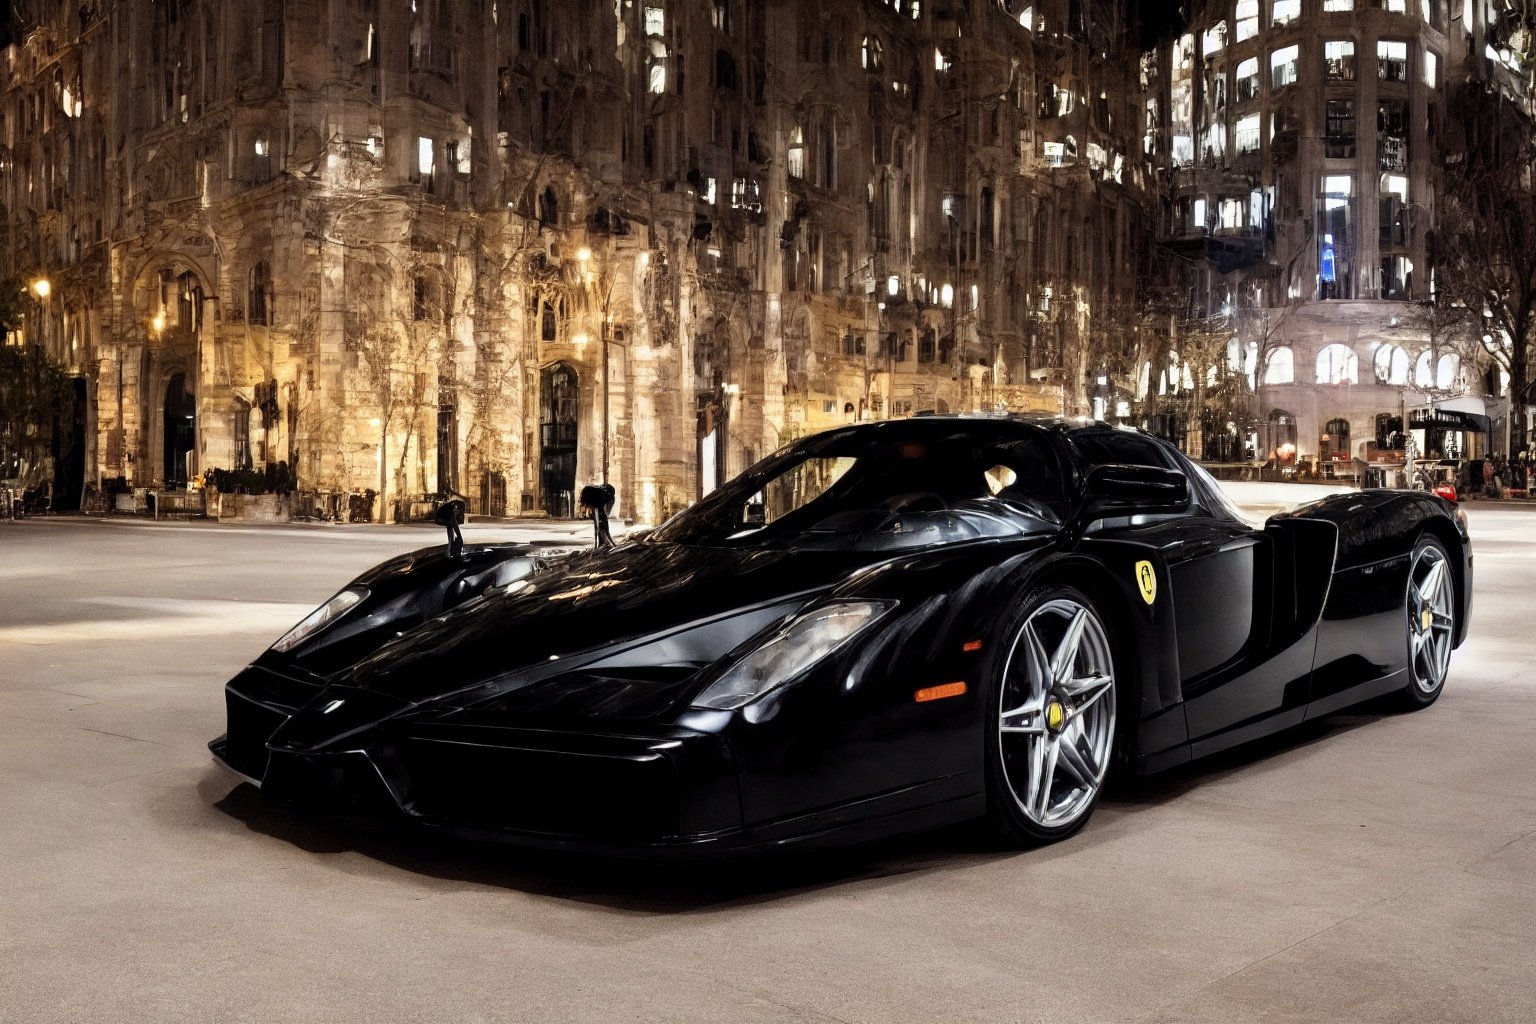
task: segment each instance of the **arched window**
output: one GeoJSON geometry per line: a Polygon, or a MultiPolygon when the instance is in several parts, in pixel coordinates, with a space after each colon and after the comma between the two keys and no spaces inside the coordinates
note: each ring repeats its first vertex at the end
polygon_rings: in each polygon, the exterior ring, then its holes
{"type": "Polygon", "coordinates": [[[1316,382],[1322,384],[1355,384],[1358,379],[1358,359],[1354,352],[1347,346],[1335,343],[1324,347],[1319,353],[1316,363],[1316,382]]]}
{"type": "Polygon", "coordinates": [[[1374,373],[1378,382],[1394,385],[1406,385],[1409,380],[1409,361],[1406,352],[1397,345],[1383,344],[1377,347],[1374,358],[1374,373]]]}
{"type": "Polygon", "coordinates": [[[1267,385],[1289,384],[1295,382],[1294,355],[1293,350],[1288,346],[1280,346],[1271,351],[1266,361],[1263,383],[1267,385]]]}
{"type": "Polygon", "coordinates": [[[198,331],[201,326],[203,292],[197,276],[189,270],[176,278],[177,290],[177,326],[183,330],[198,331]]]}
{"type": "Polygon", "coordinates": [[[248,312],[247,320],[250,324],[267,325],[273,322],[272,297],[272,284],[269,266],[266,261],[259,261],[251,269],[249,279],[248,312]]]}
{"type": "Polygon", "coordinates": [[[1332,460],[1336,455],[1347,458],[1351,449],[1351,431],[1349,421],[1340,417],[1328,421],[1324,426],[1324,430],[1319,439],[1319,453],[1324,460],[1332,460]]]}
{"type": "Polygon", "coordinates": [[[861,58],[862,67],[871,71],[877,71],[881,69],[883,63],[882,46],[878,38],[871,36],[865,36],[862,41],[861,58]]]}
{"type": "Polygon", "coordinates": [[[541,340],[546,341],[556,341],[558,336],[557,319],[555,310],[552,304],[548,302],[543,302],[541,312],[541,340]]]}
{"type": "Polygon", "coordinates": [[[1453,353],[1448,353],[1441,356],[1437,363],[1435,381],[1436,387],[1442,390],[1449,390],[1455,387],[1457,379],[1461,369],[1459,356],[1453,353]]]}
{"type": "Polygon", "coordinates": [[[1415,387],[1422,389],[1428,389],[1434,387],[1434,356],[1432,351],[1425,349],[1415,361],[1414,377],[1413,382],[1415,387]]]}

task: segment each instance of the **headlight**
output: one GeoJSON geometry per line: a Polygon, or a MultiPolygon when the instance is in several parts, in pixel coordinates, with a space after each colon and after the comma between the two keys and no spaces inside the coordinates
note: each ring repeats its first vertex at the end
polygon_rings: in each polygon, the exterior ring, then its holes
{"type": "Polygon", "coordinates": [[[310,614],[272,645],[272,649],[280,653],[286,652],[307,638],[321,630],[341,617],[349,610],[369,595],[366,587],[354,586],[341,591],[310,614]]]}
{"type": "Polygon", "coordinates": [[[893,606],[892,602],[870,601],[840,601],[819,606],[795,618],[765,642],[735,663],[693,701],[693,707],[725,710],[740,708],[796,677],[843,646],[893,606]]]}

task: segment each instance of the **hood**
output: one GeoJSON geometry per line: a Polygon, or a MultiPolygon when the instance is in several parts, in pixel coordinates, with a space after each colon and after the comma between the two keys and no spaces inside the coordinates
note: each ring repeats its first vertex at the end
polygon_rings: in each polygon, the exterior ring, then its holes
{"type": "Polygon", "coordinates": [[[517,683],[523,685],[587,669],[617,667],[628,661],[636,668],[701,668],[803,602],[841,582],[859,568],[885,559],[869,554],[706,548],[654,543],[641,543],[577,555],[553,568],[421,624],[359,663],[334,683],[414,705],[456,693],[464,695],[457,703],[485,699],[517,683]]]}

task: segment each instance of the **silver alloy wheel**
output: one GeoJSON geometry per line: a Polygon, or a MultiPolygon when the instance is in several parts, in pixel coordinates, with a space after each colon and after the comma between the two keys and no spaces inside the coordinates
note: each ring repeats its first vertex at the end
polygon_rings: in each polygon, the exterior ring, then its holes
{"type": "Polygon", "coordinates": [[[1072,598],[1062,597],[1043,602],[1024,623],[1009,654],[1000,691],[998,741],[1004,778],[1020,810],[1034,825],[1051,828],[1072,826],[1092,808],[1108,767],[1115,728],[1115,692],[1110,645],[1104,627],[1092,609],[1072,598]]]}
{"type": "Polygon", "coordinates": [[[1409,634],[1410,672],[1419,691],[1426,695],[1433,695],[1444,683],[1454,642],[1454,592],[1447,557],[1437,545],[1425,544],[1416,550],[1409,576],[1406,600],[1409,634]]]}

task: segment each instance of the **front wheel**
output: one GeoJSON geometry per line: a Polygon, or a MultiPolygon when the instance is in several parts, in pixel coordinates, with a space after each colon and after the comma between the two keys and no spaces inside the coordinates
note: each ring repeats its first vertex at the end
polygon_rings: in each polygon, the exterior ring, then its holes
{"type": "Polygon", "coordinates": [[[1097,803],[1111,758],[1116,732],[1116,688],[1113,653],[1109,635],[1090,597],[1070,587],[1037,590],[1027,600],[991,689],[986,726],[989,816],[996,831],[1011,844],[1032,845],[1066,838],[1084,825],[1097,803]]]}
{"type": "Polygon", "coordinates": [[[1434,702],[1441,693],[1448,674],[1450,656],[1455,643],[1456,610],[1454,581],[1448,555],[1439,541],[1427,535],[1420,538],[1413,551],[1405,597],[1406,632],[1409,680],[1399,695],[1398,702],[1406,710],[1417,710],[1434,702]]]}

